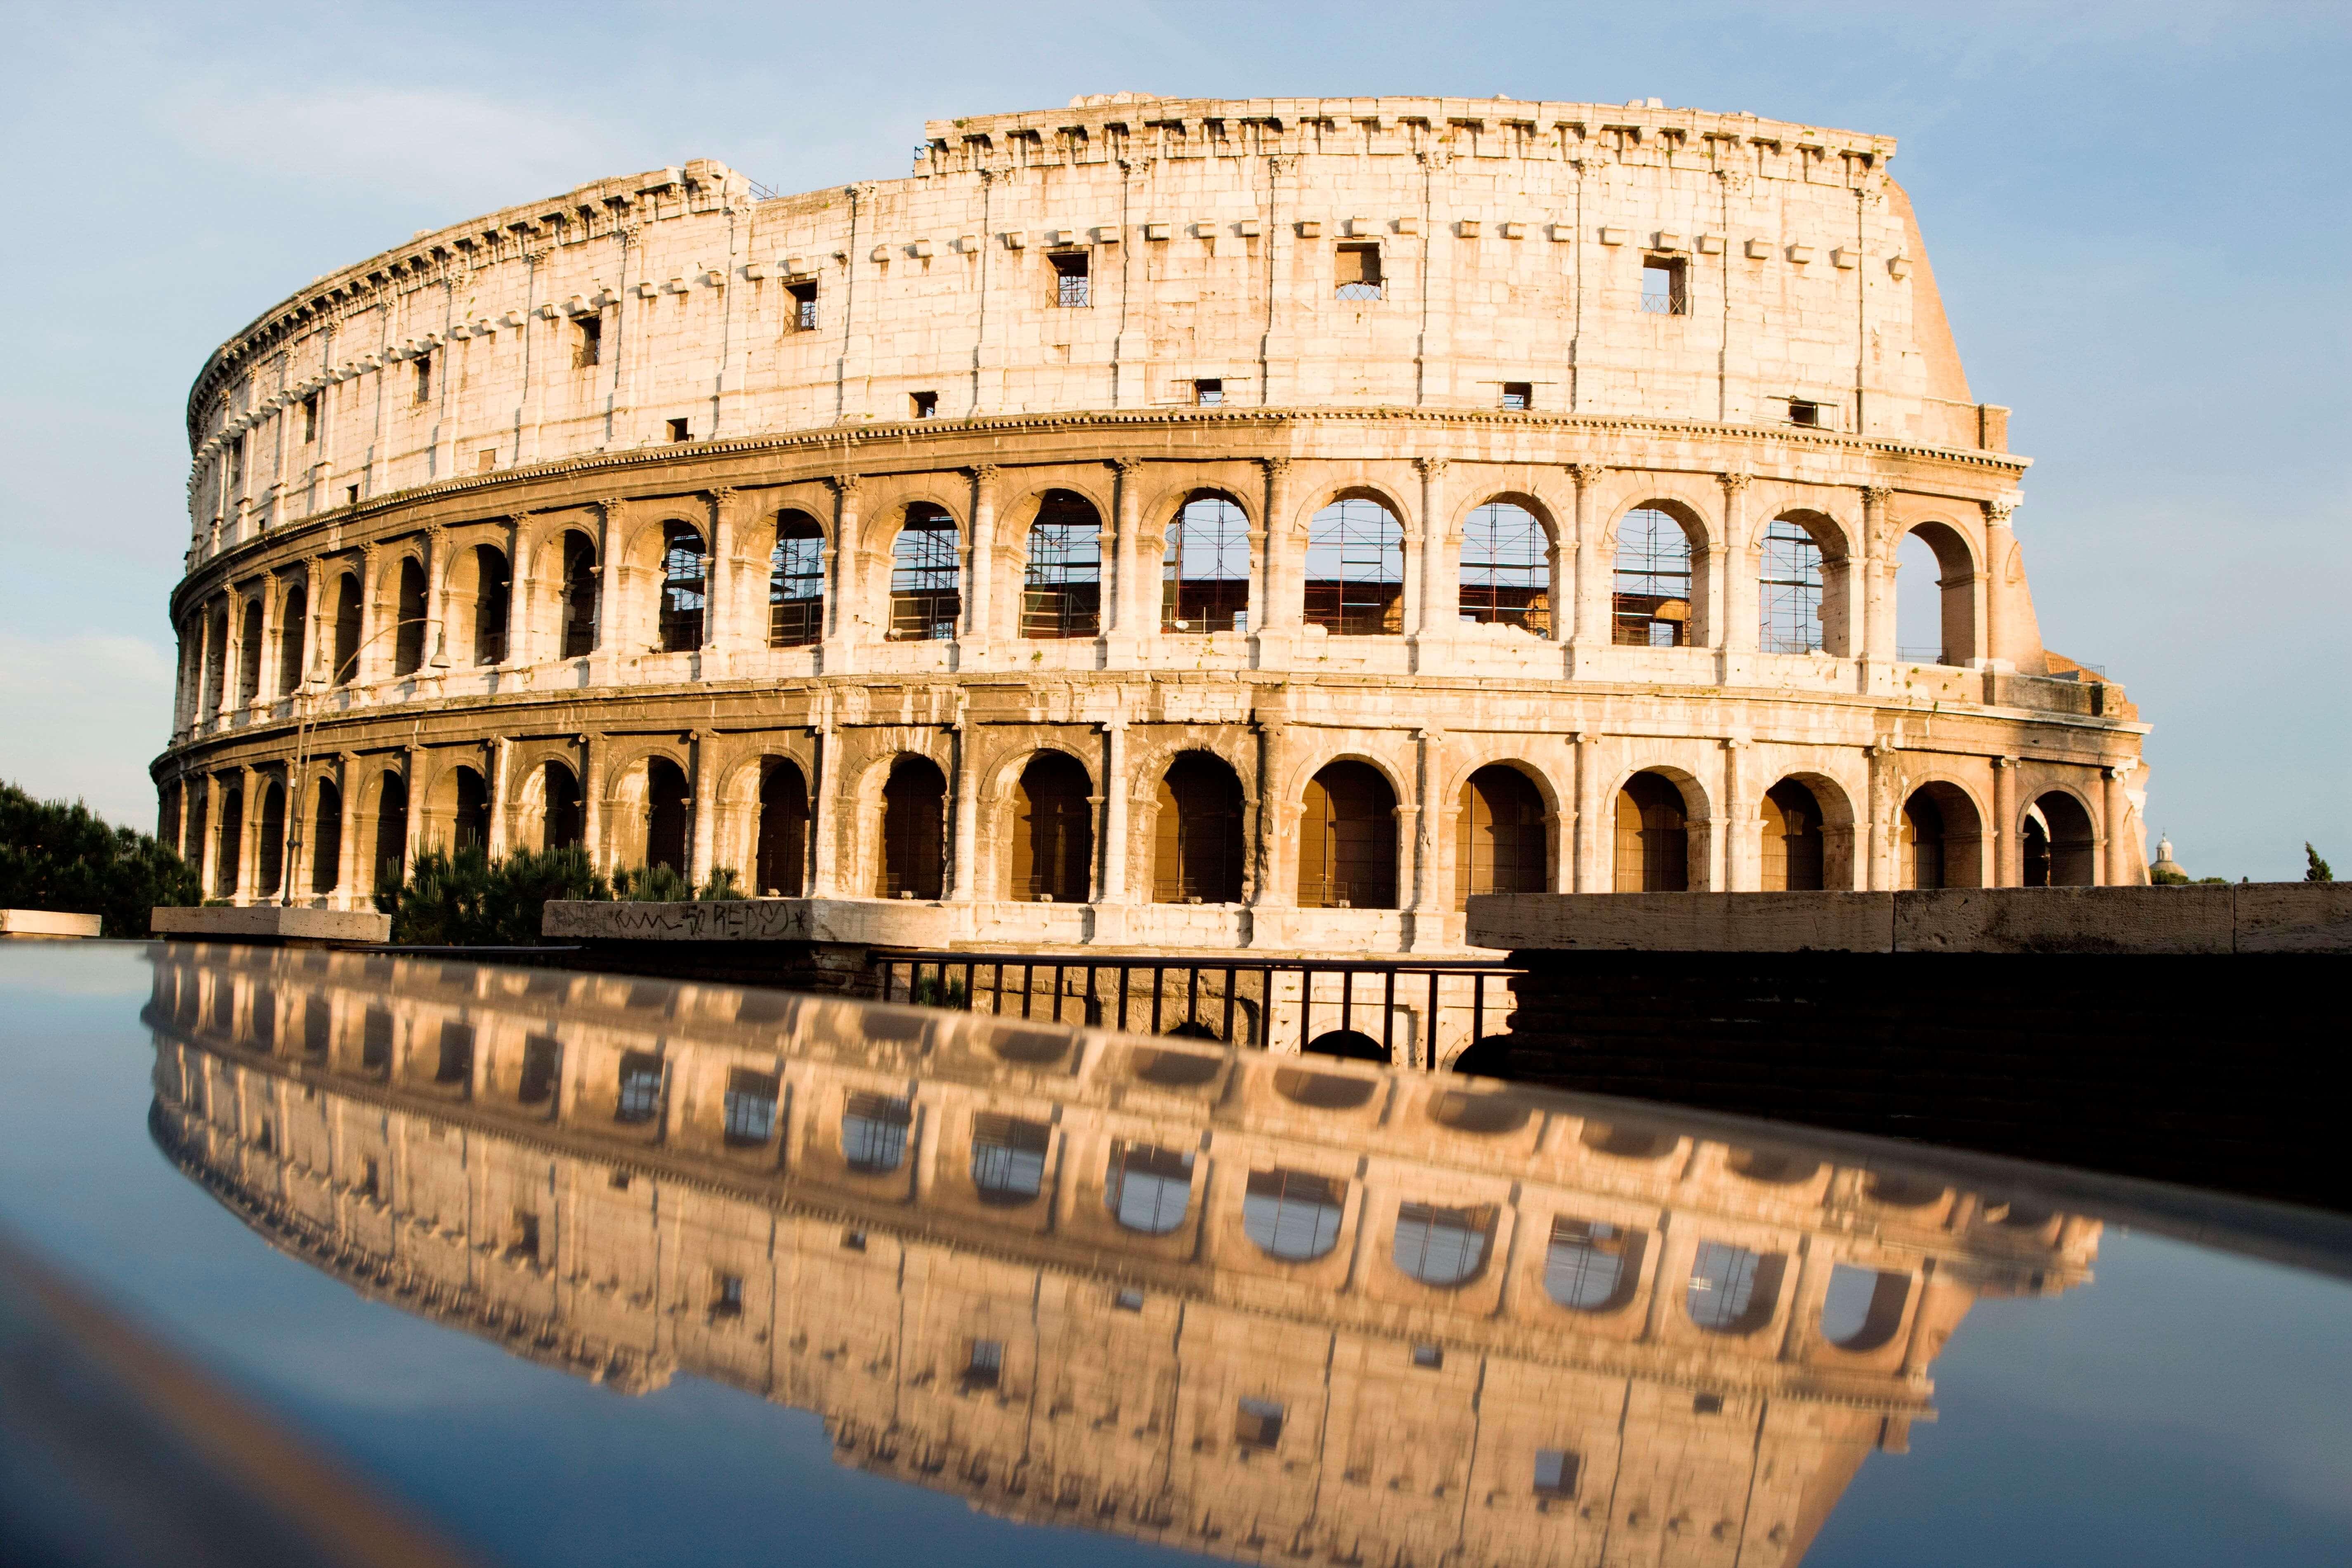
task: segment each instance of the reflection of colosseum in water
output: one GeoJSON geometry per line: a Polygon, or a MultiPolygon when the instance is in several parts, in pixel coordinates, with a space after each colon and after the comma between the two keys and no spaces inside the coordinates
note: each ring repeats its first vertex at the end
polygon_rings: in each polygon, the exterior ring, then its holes
{"type": "Polygon", "coordinates": [[[835,901],[880,940],[1397,952],[1459,946],[1461,897],[1481,892],[1963,886],[2144,881],[2137,716],[2116,684],[2043,648],[2011,518],[2027,462],[2007,451],[2007,412],[1972,396],[1886,137],[1687,110],[1458,99],[1139,100],[936,122],[910,178],[772,198],[707,159],[508,207],[326,275],[221,346],[190,391],[191,546],[171,611],[183,650],[172,746],[155,766],[164,827],[224,899],[292,896],[356,908],[427,847],[583,845],[602,863],[732,869],[753,892],[835,901]],[[1897,627],[1905,554],[1932,608],[1897,627]]]}
{"type": "Polygon", "coordinates": [[[1928,1364],[1979,1294],[2053,1293],[2087,1279],[2096,1224],[1990,1205],[1966,1192],[1825,1164],[1799,1146],[1741,1148],[1576,1113],[1576,1103],[1448,1079],[752,992],[315,953],[206,957],[174,951],[157,957],[155,1138],[183,1168],[279,1248],[378,1298],[632,1393],[686,1371],[823,1415],[842,1461],[947,1490],[1017,1520],[1087,1526],[1244,1561],[1311,1554],[1361,1563],[1794,1563],[1873,1448],[1902,1448],[1909,1422],[1930,1416],[1928,1364]]]}

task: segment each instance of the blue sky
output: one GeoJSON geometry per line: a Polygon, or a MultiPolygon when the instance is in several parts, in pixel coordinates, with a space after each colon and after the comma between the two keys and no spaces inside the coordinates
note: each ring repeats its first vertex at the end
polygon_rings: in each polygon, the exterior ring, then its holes
{"type": "Polygon", "coordinates": [[[2193,873],[2296,877],[2305,838],[2352,871],[2345,800],[2352,762],[2351,293],[2345,251],[2350,198],[2336,114],[2352,78],[2352,5],[2172,4],[1481,6],[1154,4],[856,7],[399,5],[361,7],[80,5],[13,11],[16,71],[0,120],[20,174],[1,267],[16,323],[0,375],[0,776],[151,826],[145,763],[167,738],[171,645],[163,608],[185,544],[184,394],[212,347],[310,277],[429,227],[603,175],[710,155],[787,191],[903,173],[925,118],[1056,105],[1079,93],[1124,89],[1199,96],[1415,93],[1622,102],[1638,97],[1893,134],[1977,396],[2013,406],[2012,447],[2035,458],[2017,519],[2048,644],[2121,679],[2151,723],[2152,819],[2193,873]]]}

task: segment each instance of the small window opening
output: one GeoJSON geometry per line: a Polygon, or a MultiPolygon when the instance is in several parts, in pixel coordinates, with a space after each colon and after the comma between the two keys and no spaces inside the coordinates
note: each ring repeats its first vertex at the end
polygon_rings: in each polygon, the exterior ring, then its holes
{"type": "Polygon", "coordinates": [[[1375,244],[1341,245],[1337,251],[1335,280],[1337,298],[1343,300],[1378,300],[1383,297],[1383,277],[1380,247],[1375,244]]]}
{"type": "Polygon", "coordinates": [[[744,1284],[741,1275],[720,1272],[714,1277],[710,1313],[713,1318],[740,1318],[743,1309],[744,1284]]]}
{"type": "Polygon", "coordinates": [[[1503,383],[1500,405],[1504,411],[1523,412],[1533,408],[1532,383],[1520,382],[1507,382],[1503,383]]]}
{"type": "Polygon", "coordinates": [[[346,486],[346,505],[356,506],[360,498],[360,486],[356,485],[346,486]]]}
{"type": "Polygon", "coordinates": [[[1724,1397],[1718,1393],[1699,1393],[1695,1396],[1693,1403],[1694,1413],[1700,1415],[1719,1415],[1724,1407],[1724,1397]]]}
{"type": "Polygon", "coordinates": [[[1580,1457],[1571,1451],[1557,1449],[1538,1449],[1536,1455],[1533,1479],[1535,1492],[1545,1497],[1568,1499],[1574,1498],[1580,1464],[1580,1457]]]}
{"type": "Polygon", "coordinates": [[[1193,383],[1194,402],[1197,406],[1206,407],[1222,405],[1224,401],[1224,387],[1222,378],[1204,378],[1195,380],[1193,383]]]}
{"type": "Polygon", "coordinates": [[[314,443],[317,437],[320,400],[320,394],[312,392],[302,399],[302,439],[305,444],[314,443]]]}
{"type": "Polygon", "coordinates": [[[415,393],[414,402],[420,405],[430,402],[432,390],[432,361],[429,354],[418,356],[415,361],[415,393]]]}
{"type": "Polygon", "coordinates": [[[1443,1347],[1435,1344],[1417,1344],[1412,1347],[1412,1358],[1413,1365],[1417,1368],[1435,1370],[1443,1367],[1444,1358],[1443,1347]]]}
{"type": "Polygon", "coordinates": [[[938,409],[939,394],[934,390],[910,393],[911,417],[919,420],[936,417],[938,409]]]}
{"type": "Polygon", "coordinates": [[[632,1176],[628,1171],[616,1168],[611,1172],[609,1184],[612,1189],[621,1191],[627,1191],[631,1186],[632,1176]]]}
{"type": "Polygon", "coordinates": [[[790,308],[793,329],[802,331],[814,330],[818,325],[817,309],[818,285],[814,281],[787,284],[786,292],[792,303],[790,308]]]}
{"type": "Polygon", "coordinates": [[[364,1159],[362,1175],[359,1188],[359,1196],[372,1199],[379,1197],[381,1186],[381,1176],[379,1162],[373,1156],[364,1159]]]}
{"type": "Polygon", "coordinates": [[[690,421],[686,418],[672,418],[667,421],[669,442],[683,443],[690,440],[690,421]]]}
{"type": "Polygon", "coordinates": [[[1277,1446],[1284,1421],[1286,1407],[1280,1403],[1263,1399],[1244,1397],[1238,1401],[1234,1437],[1236,1443],[1244,1447],[1269,1449],[1277,1446]]]}
{"type": "Polygon", "coordinates": [[[540,1218],[536,1214],[518,1209],[513,1216],[513,1239],[509,1250],[509,1256],[520,1260],[537,1262],[541,1256],[541,1239],[540,1218]]]}
{"type": "Polygon", "coordinates": [[[1139,1313],[1142,1310],[1145,1300],[1144,1292],[1139,1290],[1130,1288],[1118,1291],[1114,1299],[1114,1305],[1118,1310],[1139,1313]]]}
{"type": "Polygon", "coordinates": [[[740,1069],[731,1071],[723,1103],[725,1141],[732,1146],[764,1145],[770,1139],[774,1129],[778,1102],[779,1083],[778,1075],[740,1069]]]}
{"type": "Polygon", "coordinates": [[[479,450],[477,455],[477,471],[482,473],[493,472],[497,466],[497,453],[495,448],[479,450]]]}
{"type": "Polygon", "coordinates": [[[628,1124],[653,1121],[658,1105],[663,1068],[658,1058],[645,1052],[625,1053],[620,1066],[615,1120],[628,1124]]]}
{"type": "Polygon", "coordinates": [[[532,1036],[526,1039],[522,1063],[517,1092],[518,1102],[526,1104],[544,1103],[552,1096],[560,1061],[561,1043],[551,1037],[532,1036]]]}
{"type": "Polygon", "coordinates": [[[1004,1346],[1000,1341],[975,1339],[971,1343],[966,1364],[962,1375],[962,1383],[966,1388],[995,1388],[1001,1384],[1004,1346]]]}
{"type": "Polygon", "coordinates": [[[867,1234],[862,1230],[852,1229],[844,1232],[840,1245],[844,1249],[863,1252],[867,1249],[867,1234]]]}
{"type": "Polygon", "coordinates": [[[1641,311],[1647,314],[1688,315],[1691,309],[1687,284],[1685,261],[1677,257],[1651,256],[1644,259],[1642,283],[1641,311]]]}
{"type": "Polygon", "coordinates": [[[584,315],[574,319],[576,329],[572,345],[572,365],[574,369],[596,367],[601,362],[602,315],[584,315]]]}
{"type": "Polygon", "coordinates": [[[1804,427],[1821,427],[1823,423],[1822,404],[1810,400],[1792,398],[1789,400],[1789,423],[1804,427]]]}
{"type": "Polygon", "coordinates": [[[1090,254],[1083,250],[1049,253],[1049,258],[1055,276],[1055,305],[1060,308],[1082,308],[1090,305],[1090,254]]]}

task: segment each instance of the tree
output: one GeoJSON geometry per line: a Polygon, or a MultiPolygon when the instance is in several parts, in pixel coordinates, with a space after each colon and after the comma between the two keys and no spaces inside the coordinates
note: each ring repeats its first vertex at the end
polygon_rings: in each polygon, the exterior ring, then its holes
{"type": "Polygon", "coordinates": [[[2307,868],[2303,880],[2308,883],[2330,883],[2334,880],[2331,867],[2326,860],[2319,856],[2312,844],[2307,841],[2305,844],[2307,868]]]}
{"type": "Polygon", "coordinates": [[[39,801],[12,784],[0,783],[0,906],[100,915],[103,936],[131,939],[148,936],[152,907],[193,905],[202,901],[197,870],[151,836],[125,828],[111,828],[79,802],[39,801]]]}
{"type": "Polygon", "coordinates": [[[607,900],[613,896],[610,886],[579,847],[541,852],[523,851],[492,862],[479,847],[465,846],[451,853],[436,850],[419,854],[408,880],[396,891],[377,895],[378,907],[392,915],[394,941],[422,946],[527,946],[541,943],[544,905],[550,899],[607,900]]]}

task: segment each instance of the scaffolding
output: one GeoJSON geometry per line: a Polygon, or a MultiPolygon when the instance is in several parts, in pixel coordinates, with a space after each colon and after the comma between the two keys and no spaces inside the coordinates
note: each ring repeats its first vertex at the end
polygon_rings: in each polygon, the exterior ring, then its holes
{"type": "Polygon", "coordinates": [[[1240,507],[1223,497],[1199,497],[1187,501],[1169,525],[1165,538],[1161,628],[1162,632],[1210,632],[1247,630],[1250,559],[1249,521],[1240,507]]]}
{"type": "Polygon", "coordinates": [[[1549,537],[1538,519],[1524,507],[1498,501],[1481,506],[1470,513],[1464,525],[1459,572],[1460,589],[1459,613],[1463,622],[1512,625],[1540,638],[1551,634],[1549,537]]]}

